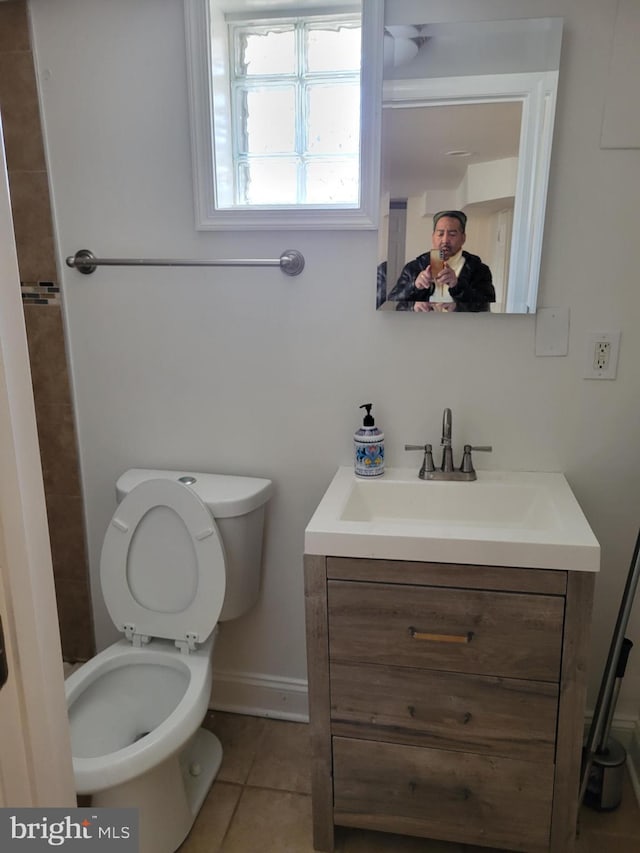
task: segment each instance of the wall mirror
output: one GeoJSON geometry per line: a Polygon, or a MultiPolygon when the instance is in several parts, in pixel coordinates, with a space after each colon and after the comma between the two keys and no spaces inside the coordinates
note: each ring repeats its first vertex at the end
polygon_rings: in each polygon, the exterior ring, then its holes
{"type": "Polygon", "coordinates": [[[383,0],[262,0],[185,0],[196,223],[199,230],[229,229],[376,228],[379,214],[379,150],[381,105],[383,0]]]}
{"type": "MultiPolygon", "coordinates": [[[[442,210],[462,210],[467,216],[465,251],[478,255],[491,270],[496,299],[487,308],[494,313],[535,313],[553,131],[563,20],[547,18],[510,21],[437,23],[414,21],[409,25],[387,20],[384,31],[384,70],[381,157],[381,202],[376,292],[377,308],[384,310],[411,310],[415,303],[398,300],[400,287],[394,290],[405,264],[432,249],[433,214],[442,210]]],[[[453,304],[453,310],[465,310],[464,305],[453,304]]],[[[436,303],[429,313],[440,309],[436,303]]]]}

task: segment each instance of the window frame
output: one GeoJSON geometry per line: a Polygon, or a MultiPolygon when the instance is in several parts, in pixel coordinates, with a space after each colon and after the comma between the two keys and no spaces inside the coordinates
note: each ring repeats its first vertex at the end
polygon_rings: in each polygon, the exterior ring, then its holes
{"type": "MultiPolygon", "coordinates": [[[[233,162],[215,154],[213,141],[216,128],[224,132],[232,126],[228,99],[214,98],[214,88],[227,80],[228,50],[226,26],[222,26],[224,0],[184,0],[187,47],[189,102],[196,229],[202,231],[214,230],[335,229],[377,229],[379,213],[382,82],[383,0],[368,0],[362,3],[362,50],[360,132],[360,201],[358,205],[331,204],[218,206],[216,195],[216,169],[227,172],[229,185],[233,183],[233,162]]],[[[305,15],[305,0],[300,0],[293,6],[284,0],[282,6],[292,14],[305,15]]],[[[336,18],[345,9],[328,6],[326,12],[336,11],[336,18]]],[[[309,11],[317,12],[317,6],[308,5],[309,11]]]]}

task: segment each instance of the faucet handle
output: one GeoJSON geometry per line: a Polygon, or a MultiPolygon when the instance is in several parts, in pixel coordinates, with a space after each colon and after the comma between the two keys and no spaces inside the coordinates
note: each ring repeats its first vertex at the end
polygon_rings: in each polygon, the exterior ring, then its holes
{"type": "Polygon", "coordinates": [[[492,446],[473,446],[466,444],[464,447],[464,451],[462,463],[460,469],[461,472],[470,474],[475,473],[472,460],[471,453],[473,451],[492,452],[492,446]]]}
{"type": "Polygon", "coordinates": [[[426,444],[424,448],[424,453],[423,462],[419,474],[420,479],[424,479],[426,473],[431,473],[435,471],[435,467],[432,454],[432,447],[430,444],[426,444]]]}
{"type": "Polygon", "coordinates": [[[432,444],[416,445],[410,445],[406,444],[404,447],[405,450],[420,450],[424,452],[423,462],[418,475],[420,479],[425,479],[425,474],[430,473],[435,471],[435,467],[432,454],[432,444]]]}

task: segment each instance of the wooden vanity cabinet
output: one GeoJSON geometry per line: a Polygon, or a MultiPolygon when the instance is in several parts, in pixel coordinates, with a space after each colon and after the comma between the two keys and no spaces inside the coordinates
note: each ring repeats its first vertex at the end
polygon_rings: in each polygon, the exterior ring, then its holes
{"type": "Polygon", "coordinates": [[[584,713],[587,646],[595,575],[585,572],[358,559],[305,555],[305,581],[310,723],[313,761],[312,780],[314,847],[321,851],[333,851],[336,824],[533,853],[573,853],[575,840],[584,713]]]}

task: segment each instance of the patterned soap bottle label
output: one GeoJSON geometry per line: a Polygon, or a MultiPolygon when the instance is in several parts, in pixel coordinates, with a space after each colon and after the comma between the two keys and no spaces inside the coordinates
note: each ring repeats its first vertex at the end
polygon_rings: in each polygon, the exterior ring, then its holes
{"type": "Polygon", "coordinates": [[[378,476],[384,473],[384,446],[383,437],[368,437],[364,436],[360,439],[354,441],[355,461],[355,471],[356,475],[366,477],[378,476]]]}

